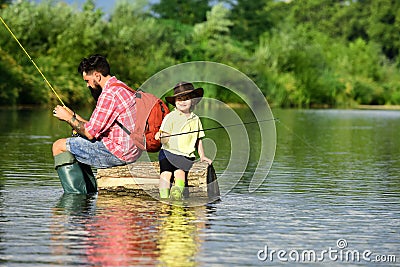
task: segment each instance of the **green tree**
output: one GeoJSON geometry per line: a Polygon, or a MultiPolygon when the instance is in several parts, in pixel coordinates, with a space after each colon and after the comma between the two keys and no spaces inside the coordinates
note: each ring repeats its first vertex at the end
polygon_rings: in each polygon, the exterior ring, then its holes
{"type": "Polygon", "coordinates": [[[191,52],[191,60],[207,60],[219,62],[235,66],[241,65],[240,64],[247,59],[247,51],[237,42],[230,37],[230,27],[233,23],[229,18],[229,10],[221,4],[216,4],[207,14],[207,21],[195,25],[193,29],[193,44],[190,45],[191,52]]]}
{"type": "Polygon", "coordinates": [[[63,62],[71,65],[76,64],[84,57],[91,53],[102,52],[97,49],[100,47],[105,47],[108,41],[104,37],[106,27],[106,23],[103,18],[103,13],[100,9],[96,9],[93,0],[88,0],[84,3],[82,12],[75,12],[71,9],[68,11],[56,10],[62,14],[64,24],[68,22],[68,27],[62,27],[59,25],[54,25],[59,31],[52,45],[51,52],[59,52],[54,54],[60,62],[63,62]]]}
{"type": "MultiPolygon", "coordinates": [[[[252,78],[272,104],[288,107],[339,106],[349,106],[353,104],[400,104],[400,72],[394,62],[400,62],[398,33],[400,28],[399,9],[400,2],[393,0],[334,0],[330,1],[318,0],[277,1],[273,0],[251,1],[238,0],[212,1],[212,8],[195,1],[175,1],[172,9],[168,11],[167,0],[158,3],[165,15],[155,13],[149,0],[119,1],[111,14],[106,15],[95,6],[95,0],[87,0],[82,9],[57,1],[48,0],[39,2],[24,0],[9,3],[0,10],[2,16],[67,105],[89,103],[92,99],[75,69],[82,58],[95,53],[104,54],[109,58],[113,73],[132,86],[138,86],[158,71],[177,63],[198,60],[206,60],[223,63],[236,68],[252,78]]],[[[0,104],[47,104],[58,101],[32,64],[6,29],[0,26],[0,104]]],[[[215,97],[227,102],[239,101],[223,88],[208,85],[207,96],[215,97]]]]}
{"type": "MultiPolygon", "coordinates": [[[[223,63],[232,66],[238,67],[248,60],[249,55],[246,50],[237,42],[230,37],[230,27],[233,23],[229,18],[230,11],[222,4],[216,4],[211,10],[207,12],[207,20],[204,22],[196,24],[193,29],[193,42],[189,47],[191,50],[191,60],[206,60],[223,63]]],[[[207,97],[214,97],[227,102],[235,102],[239,100],[228,91],[221,87],[208,85],[207,97]]]]}
{"type": "Polygon", "coordinates": [[[399,54],[400,48],[400,41],[399,37],[400,27],[400,2],[396,0],[375,0],[373,1],[360,1],[359,5],[363,4],[364,7],[367,3],[369,5],[371,14],[370,15],[367,31],[370,40],[381,44],[382,50],[387,57],[392,60],[396,58],[399,54]]]}
{"type": "Polygon", "coordinates": [[[366,41],[371,41],[380,44],[383,52],[389,59],[394,60],[399,55],[400,47],[400,41],[397,36],[400,29],[400,2],[395,0],[353,0],[349,1],[337,0],[328,1],[320,0],[297,0],[290,3],[291,17],[291,24],[296,25],[301,24],[312,30],[312,29],[327,33],[334,38],[340,38],[346,41],[354,41],[360,38],[366,41]]]}
{"type": "Polygon", "coordinates": [[[1,9],[12,3],[12,0],[0,0],[0,9],[1,9]]]}
{"type": "Polygon", "coordinates": [[[47,95],[42,93],[37,90],[31,90],[31,88],[35,88],[34,82],[24,70],[18,66],[18,63],[9,55],[0,49],[0,105],[12,106],[18,104],[33,104],[42,103],[47,101],[46,96],[47,95]]]}
{"type": "Polygon", "coordinates": [[[206,17],[206,21],[201,23],[196,24],[194,28],[194,34],[201,39],[211,40],[209,39],[217,40],[223,37],[229,35],[230,28],[233,24],[229,18],[228,19],[229,10],[222,5],[223,4],[218,4],[213,7],[211,11],[208,11],[206,17]]]}
{"type": "Polygon", "coordinates": [[[107,35],[106,39],[109,43],[106,51],[114,72],[133,86],[138,86],[151,76],[162,69],[175,63],[175,60],[171,58],[170,53],[174,43],[169,43],[164,40],[169,28],[157,22],[157,19],[149,15],[142,5],[137,5],[128,1],[117,4],[108,24],[107,35]]]}
{"type": "Polygon", "coordinates": [[[231,19],[233,23],[231,32],[232,32],[233,37],[241,41],[257,44],[259,40],[259,38],[264,32],[269,31],[276,26],[279,21],[279,13],[275,8],[283,3],[277,3],[273,0],[250,1],[246,0],[238,0],[233,3],[230,19],[231,19]]]}
{"type": "MultiPolygon", "coordinates": [[[[89,11],[75,12],[73,8],[63,3],[53,3],[49,2],[35,3],[27,1],[19,1],[2,10],[2,15],[6,21],[10,22],[10,27],[50,82],[56,89],[66,103],[80,102],[88,96],[87,92],[76,86],[78,75],[76,75],[76,65],[82,57],[94,52],[101,43],[101,32],[95,32],[96,26],[95,21],[101,21],[101,17],[96,17],[96,12],[89,11]]],[[[54,96],[43,81],[42,77],[33,66],[30,61],[10,35],[6,31],[0,40],[2,48],[15,58],[22,69],[26,80],[31,80],[30,88],[25,88],[24,83],[13,85],[22,93],[16,96],[16,103],[22,103],[26,100],[42,104],[55,100],[54,96]]],[[[18,74],[18,69],[13,71],[18,74]]]]}
{"type": "Polygon", "coordinates": [[[209,0],[161,0],[160,2],[152,5],[152,9],[160,19],[169,19],[178,21],[184,24],[195,25],[193,24],[205,21],[206,17],[206,12],[210,9],[210,5],[209,0]]]}

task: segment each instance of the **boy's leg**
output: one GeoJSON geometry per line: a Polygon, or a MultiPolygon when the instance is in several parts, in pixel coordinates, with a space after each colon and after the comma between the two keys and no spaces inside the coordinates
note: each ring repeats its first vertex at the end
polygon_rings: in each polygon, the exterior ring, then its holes
{"type": "Polygon", "coordinates": [[[170,192],[170,181],[172,174],[171,172],[165,171],[160,174],[159,188],[160,198],[162,199],[169,198],[170,192]]]}
{"type": "Polygon", "coordinates": [[[186,176],[184,171],[179,169],[174,172],[175,182],[175,186],[178,186],[183,192],[183,190],[185,186],[185,180],[186,176]]]}
{"type": "Polygon", "coordinates": [[[175,199],[182,199],[183,193],[185,186],[185,178],[186,176],[184,171],[182,170],[176,170],[174,173],[175,180],[175,184],[171,189],[171,197],[175,199]]]}

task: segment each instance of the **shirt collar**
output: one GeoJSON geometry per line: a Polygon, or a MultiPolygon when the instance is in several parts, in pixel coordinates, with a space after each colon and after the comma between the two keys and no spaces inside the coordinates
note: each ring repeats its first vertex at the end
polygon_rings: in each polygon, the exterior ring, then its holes
{"type": "MultiPolygon", "coordinates": [[[[193,119],[195,116],[196,115],[192,112],[191,112],[189,117],[187,117],[188,121],[190,119],[193,119]]],[[[176,108],[175,107],[175,111],[177,111],[179,116],[184,116],[184,114],[176,108]]]]}
{"type": "Polygon", "coordinates": [[[103,89],[108,89],[112,83],[114,83],[118,81],[116,77],[114,76],[112,76],[106,83],[103,89]]]}

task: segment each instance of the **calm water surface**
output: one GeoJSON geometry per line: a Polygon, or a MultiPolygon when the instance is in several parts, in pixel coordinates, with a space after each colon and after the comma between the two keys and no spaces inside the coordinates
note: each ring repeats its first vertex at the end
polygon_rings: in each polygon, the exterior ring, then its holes
{"type": "MultiPolygon", "coordinates": [[[[275,159],[268,177],[256,192],[248,194],[248,183],[256,162],[250,162],[244,176],[236,186],[217,203],[192,207],[171,206],[152,200],[136,198],[131,196],[101,193],[95,196],[82,196],[64,195],[54,168],[50,150],[52,142],[58,138],[68,136],[70,131],[64,124],[53,119],[49,110],[2,110],[0,117],[0,266],[267,266],[285,264],[292,265],[317,261],[316,265],[326,263],[332,265],[395,265],[395,263],[378,263],[373,260],[400,261],[400,111],[320,110],[273,110],[274,116],[280,120],[276,125],[278,139],[275,159]]],[[[209,131],[207,135],[218,144],[218,156],[215,160],[215,167],[220,174],[230,155],[221,133],[209,131]]],[[[238,180],[241,175],[232,173],[232,180],[238,180]]],[[[252,145],[258,146],[255,138],[252,145]]]]}

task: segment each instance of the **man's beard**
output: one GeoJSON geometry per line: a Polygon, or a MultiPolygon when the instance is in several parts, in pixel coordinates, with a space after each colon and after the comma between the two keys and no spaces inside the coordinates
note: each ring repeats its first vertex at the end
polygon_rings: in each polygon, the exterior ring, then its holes
{"type": "Polygon", "coordinates": [[[98,99],[102,92],[102,88],[99,84],[95,84],[95,88],[90,87],[92,86],[87,87],[90,89],[91,94],[96,102],[98,101],[98,99]]]}

